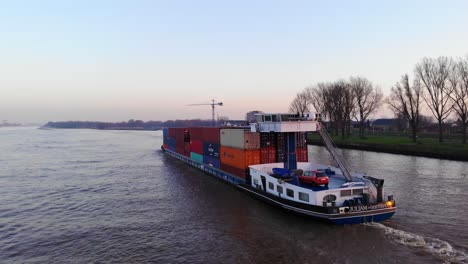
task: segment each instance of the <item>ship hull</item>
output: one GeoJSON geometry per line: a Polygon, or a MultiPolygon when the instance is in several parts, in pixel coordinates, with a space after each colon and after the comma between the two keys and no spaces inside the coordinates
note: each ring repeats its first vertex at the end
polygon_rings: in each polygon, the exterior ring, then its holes
{"type": "MultiPolygon", "coordinates": [[[[338,207],[328,207],[309,205],[284,199],[248,185],[245,180],[224,171],[196,161],[172,151],[162,148],[163,152],[168,155],[184,162],[191,166],[199,169],[227,183],[231,184],[255,198],[263,201],[274,206],[278,207],[296,214],[302,215],[330,223],[339,225],[350,224],[357,224],[369,222],[380,222],[391,218],[396,211],[396,207],[391,207],[389,208],[384,206],[380,209],[369,210],[365,209],[343,214],[338,213],[338,207]]],[[[378,204],[376,204],[375,208],[379,208],[378,204]]]]}

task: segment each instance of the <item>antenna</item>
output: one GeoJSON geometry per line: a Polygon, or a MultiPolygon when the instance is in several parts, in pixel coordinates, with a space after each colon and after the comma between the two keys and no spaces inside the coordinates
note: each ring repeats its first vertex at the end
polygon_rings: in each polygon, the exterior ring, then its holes
{"type": "Polygon", "coordinates": [[[216,104],[218,106],[223,106],[223,103],[221,102],[215,102],[214,98],[213,100],[212,98],[212,103],[198,104],[190,104],[187,106],[194,106],[207,105],[211,105],[212,111],[212,126],[215,126],[215,108],[216,104]]]}

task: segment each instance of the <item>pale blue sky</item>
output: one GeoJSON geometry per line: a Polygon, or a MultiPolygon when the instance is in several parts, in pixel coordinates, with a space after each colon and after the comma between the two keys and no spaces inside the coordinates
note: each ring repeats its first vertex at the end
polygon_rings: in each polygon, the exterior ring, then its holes
{"type": "Polygon", "coordinates": [[[130,119],[161,120],[180,118],[210,118],[210,107],[189,107],[185,104],[207,102],[214,98],[225,103],[218,113],[234,119],[242,118],[248,110],[287,111],[289,103],[298,91],[311,84],[357,75],[365,76],[387,92],[403,73],[412,73],[415,64],[423,57],[449,56],[460,57],[468,54],[468,1],[229,1],[18,1],[0,1],[0,119],[21,122],[44,122],[50,120],[88,120],[117,121],[130,119]]]}

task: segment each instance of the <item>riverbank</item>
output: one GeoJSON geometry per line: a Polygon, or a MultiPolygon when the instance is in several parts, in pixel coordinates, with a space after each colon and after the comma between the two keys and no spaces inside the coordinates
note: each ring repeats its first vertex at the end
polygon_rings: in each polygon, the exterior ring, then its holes
{"type": "MultiPolygon", "coordinates": [[[[362,139],[357,136],[352,136],[343,140],[341,137],[333,137],[334,141],[339,148],[353,149],[388,153],[435,158],[444,159],[463,161],[468,161],[468,144],[463,145],[459,142],[451,141],[440,143],[436,140],[432,139],[419,139],[415,144],[409,137],[391,136],[368,136],[364,139],[362,139]]],[[[310,134],[307,139],[307,143],[311,145],[323,145],[323,144],[318,134],[310,134]]]]}

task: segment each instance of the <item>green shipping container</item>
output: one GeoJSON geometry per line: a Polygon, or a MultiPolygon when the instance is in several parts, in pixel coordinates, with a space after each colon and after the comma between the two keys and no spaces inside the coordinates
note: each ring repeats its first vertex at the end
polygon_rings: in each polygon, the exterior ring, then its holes
{"type": "Polygon", "coordinates": [[[190,157],[191,159],[201,163],[203,163],[203,155],[193,152],[190,152],[190,157]]]}

